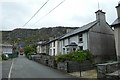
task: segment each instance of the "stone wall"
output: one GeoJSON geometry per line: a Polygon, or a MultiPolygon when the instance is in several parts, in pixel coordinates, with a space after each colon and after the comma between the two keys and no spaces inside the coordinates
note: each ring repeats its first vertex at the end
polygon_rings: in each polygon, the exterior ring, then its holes
{"type": "Polygon", "coordinates": [[[40,55],[35,56],[34,55],[33,60],[41,64],[43,64],[50,67],[54,68],[58,68],[56,69],[67,72],[77,72],[81,70],[82,71],[86,70],[90,70],[90,69],[94,68],[94,66],[91,62],[86,60],[86,61],[79,63],[75,61],[71,61],[59,62],[57,64],[54,58],[54,57],[48,55],[44,55],[40,54],[40,55]]]}
{"type": "Polygon", "coordinates": [[[106,78],[106,74],[110,73],[114,73],[112,72],[119,70],[120,66],[119,65],[120,63],[118,62],[108,62],[110,63],[98,64],[97,67],[97,77],[100,78],[106,78]]]}
{"type": "Polygon", "coordinates": [[[86,61],[79,63],[75,61],[66,61],[64,62],[59,62],[57,66],[58,69],[66,72],[75,72],[82,71],[89,70],[93,68],[94,68],[94,66],[90,61],[86,61]]]}
{"type": "Polygon", "coordinates": [[[47,55],[40,54],[40,55],[33,57],[33,60],[39,63],[46,65],[50,67],[56,68],[57,65],[54,59],[54,57],[47,55]]]}

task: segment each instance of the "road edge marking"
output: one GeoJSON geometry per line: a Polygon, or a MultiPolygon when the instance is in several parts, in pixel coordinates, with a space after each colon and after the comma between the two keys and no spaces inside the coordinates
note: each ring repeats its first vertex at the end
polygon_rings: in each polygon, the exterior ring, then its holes
{"type": "Polygon", "coordinates": [[[10,80],[12,70],[13,66],[13,62],[14,60],[13,58],[12,63],[10,69],[8,76],[8,79],[10,80]]]}

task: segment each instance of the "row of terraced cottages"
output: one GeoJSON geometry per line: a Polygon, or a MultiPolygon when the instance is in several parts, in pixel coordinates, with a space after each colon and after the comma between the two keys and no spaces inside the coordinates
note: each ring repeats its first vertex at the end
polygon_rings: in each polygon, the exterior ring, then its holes
{"type": "Polygon", "coordinates": [[[58,54],[67,54],[68,52],[72,52],[78,50],[78,49],[83,50],[89,50],[94,56],[95,62],[98,63],[104,62],[110,60],[116,59],[115,48],[115,42],[113,30],[110,25],[106,22],[105,14],[106,13],[101,10],[99,10],[95,12],[96,14],[96,20],[85,25],[81,27],[66,34],[65,35],[50,41],[49,42],[43,41],[38,42],[37,51],[37,53],[45,53],[49,55],[54,56],[58,54]]]}

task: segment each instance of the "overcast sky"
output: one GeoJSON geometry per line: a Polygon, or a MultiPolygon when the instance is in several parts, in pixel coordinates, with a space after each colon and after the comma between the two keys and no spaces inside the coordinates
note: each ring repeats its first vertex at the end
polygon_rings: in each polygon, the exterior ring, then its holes
{"type": "Polygon", "coordinates": [[[104,10],[102,11],[106,12],[106,20],[110,25],[117,17],[117,15],[115,6],[117,6],[119,1],[120,0],[65,0],[65,2],[63,3],[48,15],[46,17],[42,17],[46,14],[62,1],[64,0],[49,0],[48,2],[39,12],[26,26],[23,26],[34,14],[47,0],[0,0],[0,30],[12,30],[18,28],[24,28],[39,29],[43,27],[54,27],[58,26],[73,27],[81,27],[81,26],[93,21],[97,18],[96,17],[95,13],[98,9],[98,1],[99,3],[99,9],[104,10]],[[39,20],[39,22],[35,22],[39,20]]]}

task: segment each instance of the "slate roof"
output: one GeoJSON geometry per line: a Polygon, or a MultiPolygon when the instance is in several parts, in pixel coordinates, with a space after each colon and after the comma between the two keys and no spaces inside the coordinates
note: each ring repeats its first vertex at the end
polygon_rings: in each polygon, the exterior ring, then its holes
{"type": "Polygon", "coordinates": [[[36,44],[43,46],[47,44],[47,41],[42,41],[44,42],[39,42],[36,44]]]}
{"type": "Polygon", "coordinates": [[[60,39],[60,38],[64,36],[65,35],[61,35],[63,36],[57,37],[54,39],[47,42],[47,44],[48,44],[55,41],[60,39]]]}
{"type": "Polygon", "coordinates": [[[59,39],[61,39],[61,40],[70,36],[77,34],[81,32],[83,32],[90,29],[92,27],[96,24],[97,24],[98,21],[94,21],[90,23],[79,28],[75,30],[70,32],[71,33],[68,33],[59,39]]]}
{"type": "Polygon", "coordinates": [[[112,25],[112,27],[116,25],[120,25],[120,18],[118,18],[112,23],[111,27],[112,25]]]}

